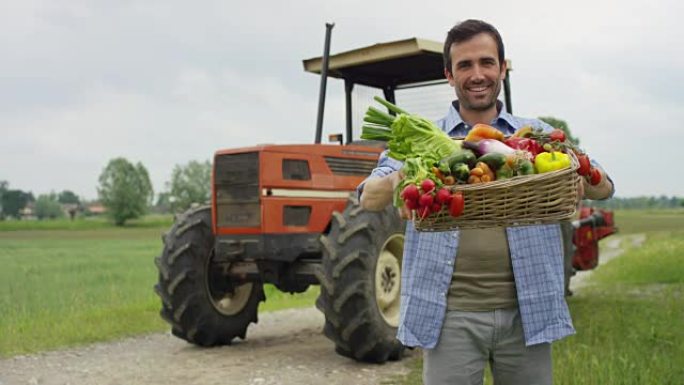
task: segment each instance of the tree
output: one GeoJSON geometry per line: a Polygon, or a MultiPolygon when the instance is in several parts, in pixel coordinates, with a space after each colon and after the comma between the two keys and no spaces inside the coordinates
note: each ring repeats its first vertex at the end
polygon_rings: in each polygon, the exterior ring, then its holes
{"type": "Polygon", "coordinates": [[[567,139],[579,146],[580,142],[579,138],[573,136],[566,121],[549,116],[539,117],[538,119],[543,121],[555,128],[559,128],[565,132],[567,139]]]}
{"type": "Polygon", "coordinates": [[[2,202],[3,204],[3,194],[7,191],[9,187],[9,183],[5,180],[1,180],[0,183],[0,220],[4,219],[4,215],[3,207],[2,202]]]}
{"type": "Polygon", "coordinates": [[[25,208],[28,203],[34,201],[32,193],[19,190],[12,190],[6,189],[2,194],[0,204],[4,216],[10,216],[18,218],[20,217],[20,211],[25,208]]]}
{"type": "Polygon", "coordinates": [[[57,199],[59,203],[66,204],[80,204],[80,198],[73,192],[69,190],[65,190],[61,192],[60,192],[57,199]]]}
{"type": "Polygon", "coordinates": [[[194,203],[202,204],[210,200],[211,186],[211,165],[209,161],[200,162],[198,161],[191,161],[184,165],[176,165],[173,170],[170,185],[170,194],[169,201],[173,211],[183,211],[187,209],[194,203]]]}
{"type": "Polygon", "coordinates": [[[43,194],[39,195],[35,203],[35,215],[40,219],[54,219],[59,218],[65,216],[61,205],[58,199],[57,194],[53,193],[49,194],[43,194]]]}
{"type": "Polygon", "coordinates": [[[99,178],[98,194],[101,202],[107,208],[107,212],[117,226],[123,226],[127,220],[137,218],[146,213],[147,209],[153,198],[153,188],[147,170],[139,161],[135,166],[124,158],[116,158],[109,161],[99,178]]]}

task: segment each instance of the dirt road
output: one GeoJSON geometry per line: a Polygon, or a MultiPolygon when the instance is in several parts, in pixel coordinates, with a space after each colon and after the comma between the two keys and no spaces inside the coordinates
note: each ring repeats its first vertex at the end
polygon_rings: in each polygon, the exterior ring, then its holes
{"type": "Polygon", "coordinates": [[[376,365],[358,363],[336,354],[332,343],[322,335],[323,316],[316,308],[286,310],[260,315],[260,323],[249,328],[247,339],[226,347],[207,349],[197,348],[167,333],[150,335],[84,347],[0,360],[0,385],[63,385],[67,384],[102,385],[129,385],[246,384],[250,385],[323,384],[343,385],[356,384],[391,384],[393,375],[409,372],[407,366],[418,353],[411,350],[403,361],[376,365]]]}

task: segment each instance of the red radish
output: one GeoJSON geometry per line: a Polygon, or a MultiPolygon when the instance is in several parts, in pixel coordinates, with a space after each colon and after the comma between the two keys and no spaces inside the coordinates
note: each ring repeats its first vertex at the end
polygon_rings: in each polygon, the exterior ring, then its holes
{"type": "Polygon", "coordinates": [[[451,199],[451,195],[450,191],[446,188],[441,188],[436,192],[435,197],[435,201],[441,204],[447,204],[449,203],[451,199]]]}
{"type": "Polygon", "coordinates": [[[419,198],[420,193],[417,186],[413,184],[409,184],[402,190],[401,194],[401,198],[405,200],[408,200],[417,201],[419,198]]]}
{"type": "Polygon", "coordinates": [[[461,192],[457,192],[452,195],[452,199],[449,206],[449,212],[451,216],[457,217],[461,215],[464,209],[464,200],[463,195],[461,192]]]}
{"type": "Polygon", "coordinates": [[[419,204],[421,208],[428,207],[426,208],[430,209],[434,201],[434,200],[433,196],[429,193],[424,193],[426,194],[421,195],[419,199],[419,204]]]}
{"type": "Polygon", "coordinates": [[[414,200],[406,199],[404,202],[407,208],[411,210],[417,210],[419,207],[418,200],[414,200]]]}
{"type": "Polygon", "coordinates": [[[419,215],[421,219],[425,219],[430,213],[430,207],[423,207],[418,210],[418,215],[419,215]]]}
{"type": "Polygon", "coordinates": [[[433,213],[437,213],[441,210],[442,206],[442,204],[436,202],[432,204],[431,212],[433,213]]]}
{"type": "Polygon", "coordinates": [[[435,187],[435,182],[430,179],[425,179],[421,184],[421,189],[423,193],[427,193],[432,191],[435,187]]]}

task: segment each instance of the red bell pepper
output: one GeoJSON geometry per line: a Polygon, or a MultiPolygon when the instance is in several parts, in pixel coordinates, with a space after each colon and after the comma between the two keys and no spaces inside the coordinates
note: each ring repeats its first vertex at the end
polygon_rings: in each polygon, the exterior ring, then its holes
{"type": "Polygon", "coordinates": [[[507,145],[512,148],[519,150],[524,150],[529,152],[533,155],[533,160],[539,153],[544,152],[543,147],[535,140],[530,138],[514,137],[509,137],[503,142],[507,145]]]}

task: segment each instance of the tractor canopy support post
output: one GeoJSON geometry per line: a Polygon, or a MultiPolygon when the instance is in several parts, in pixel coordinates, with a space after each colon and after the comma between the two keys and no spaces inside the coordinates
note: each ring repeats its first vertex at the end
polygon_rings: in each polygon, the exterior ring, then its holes
{"type": "Polygon", "coordinates": [[[508,68],[506,71],[506,75],[504,79],[504,88],[505,106],[508,113],[511,114],[513,113],[512,110],[511,91],[510,82],[510,71],[508,68]]]}
{"type": "Polygon", "coordinates": [[[345,141],[348,145],[353,139],[352,124],[353,126],[352,115],[352,92],[354,87],[354,83],[349,79],[345,79],[345,85],[346,115],[346,128],[345,141]]]}
{"type": "Polygon", "coordinates": [[[324,112],[327,81],[328,64],[330,53],[330,47],[331,33],[334,23],[326,23],[326,30],[324,50],[322,59],[321,78],[319,97],[318,115],[317,120],[315,141],[316,145],[321,143],[323,123],[324,112]]]}
{"type": "MultiPolygon", "coordinates": [[[[388,86],[383,89],[384,99],[393,104],[396,104],[395,93],[395,87],[393,86],[388,86]]],[[[395,113],[391,111],[387,111],[392,115],[395,115],[395,113]]]]}

